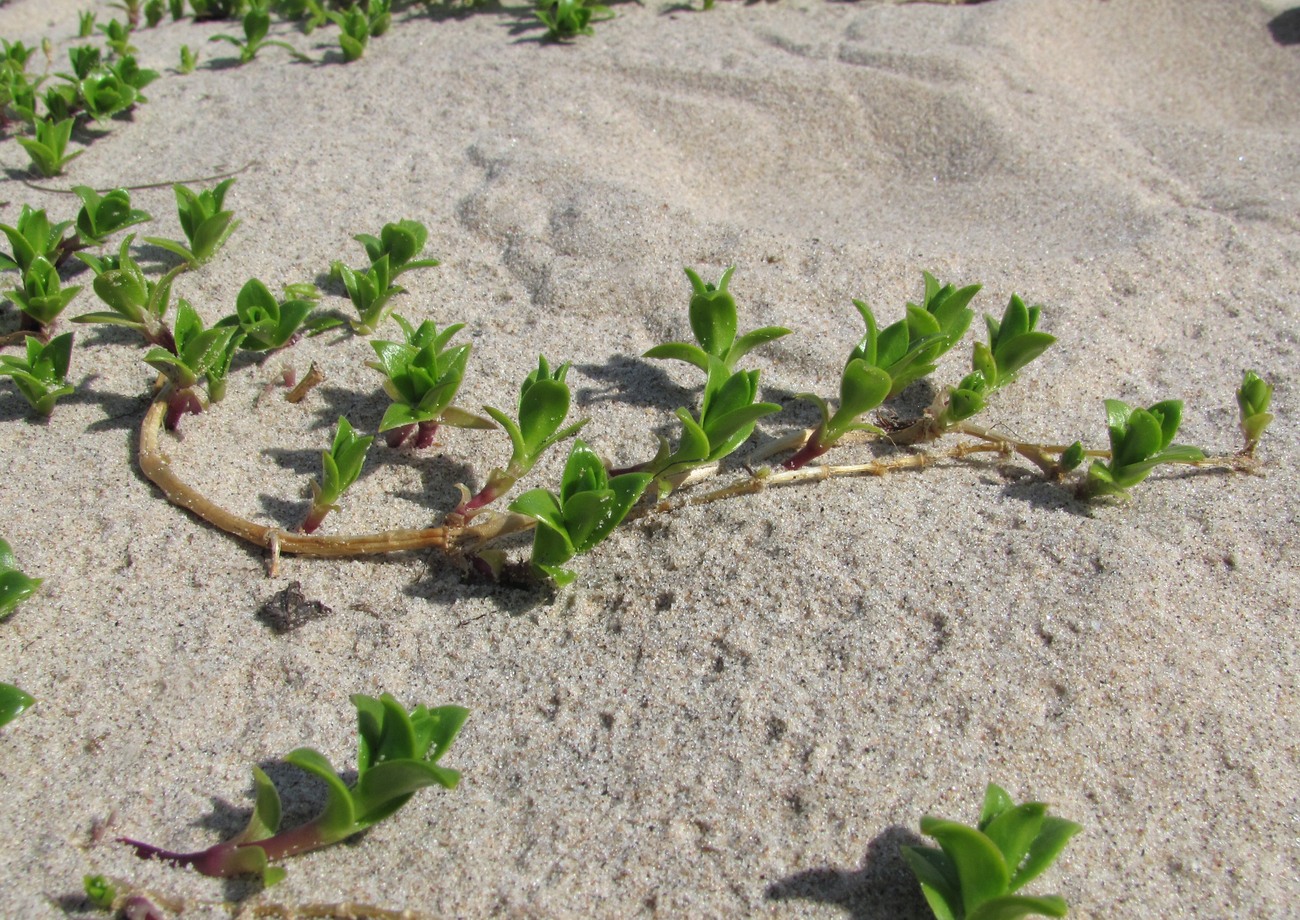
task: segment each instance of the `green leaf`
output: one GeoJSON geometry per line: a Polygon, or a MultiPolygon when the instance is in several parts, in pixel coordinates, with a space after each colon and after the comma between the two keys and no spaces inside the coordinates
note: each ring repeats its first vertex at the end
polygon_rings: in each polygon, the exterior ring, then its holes
{"type": "Polygon", "coordinates": [[[448,789],[455,789],[461,776],[458,772],[422,760],[402,759],[383,762],[361,776],[353,792],[357,824],[363,827],[373,824],[390,816],[406,803],[414,792],[431,785],[440,785],[448,789]]]}
{"type": "Polygon", "coordinates": [[[36,702],[30,695],[10,684],[0,682],[0,726],[7,724],[36,702]]]}
{"type": "Polygon", "coordinates": [[[562,508],[566,508],[570,499],[575,495],[585,491],[601,490],[606,487],[608,477],[603,464],[598,456],[586,443],[579,439],[574,441],[562,475],[562,483],[559,501],[562,508]]]}
{"type": "Polygon", "coordinates": [[[1019,920],[1024,917],[1040,915],[1055,918],[1065,917],[1068,912],[1068,905],[1061,897],[1053,895],[1043,896],[1030,896],[1006,895],[987,902],[966,917],[966,920],[1019,920]]]}
{"type": "Polygon", "coordinates": [[[1082,830],[1082,825],[1049,814],[1044,819],[1039,832],[1028,849],[1027,855],[1014,872],[1009,884],[1009,891],[1016,891],[1045,871],[1056,859],[1072,837],[1082,830]]]}
{"type": "Polygon", "coordinates": [[[993,783],[988,783],[977,828],[983,832],[995,818],[1014,807],[1014,802],[1005,789],[993,783]]]}
{"type": "Polygon", "coordinates": [[[982,832],[998,847],[1007,866],[1014,872],[1021,863],[1042,826],[1047,809],[1044,803],[1028,802],[1007,809],[982,828],[982,832]]]}
{"type": "Polygon", "coordinates": [[[1171,444],[1180,426],[1183,404],[1178,400],[1166,400],[1153,405],[1147,410],[1160,422],[1161,434],[1158,448],[1162,450],[1171,444]]]}
{"type": "Polygon", "coordinates": [[[0,538],[0,621],[11,615],[18,605],[31,596],[42,583],[42,579],[28,577],[16,568],[15,559],[9,544],[0,538]]]}
{"type": "Polygon", "coordinates": [[[709,355],[698,346],[686,343],[676,342],[662,344],[651,348],[642,355],[646,358],[680,360],[707,371],[708,367],[709,355]]]}
{"type": "Polygon", "coordinates": [[[281,818],[281,802],[277,791],[268,776],[259,768],[254,766],[255,805],[245,829],[229,842],[236,844],[247,844],[268,838],[277,832],[281,818]]]}
{"type": "Polygon", "coordinates": [[[961,904],[960,886],[955,867],[950,858],[939,849],[922,846],[902,846],[899,851],[917,878],[928,904],[937,920],[959,920],[964,914],[961,904]]]}
{"type": "Polygon", "coordinates": [[[344,839],[356,832],[356,816],[351,793],[325,757],[313,749],[304,747],[296,749],[284,758],[287,762],[315,775],[324,781],[327,787],[327,801],[324,810],[313,822],[320,828],[322,842],[327,843],[344,839]]]}
{"type": "Polygon", "coordinates": [[[963,909],[968,914],[985,902],[1006,892],[1011,873],[996,845],[985,835],[973,828],[954,822],[927,816],[921,822],[922,833],[934,837],[955,865],[960,887],[963,909]]]}

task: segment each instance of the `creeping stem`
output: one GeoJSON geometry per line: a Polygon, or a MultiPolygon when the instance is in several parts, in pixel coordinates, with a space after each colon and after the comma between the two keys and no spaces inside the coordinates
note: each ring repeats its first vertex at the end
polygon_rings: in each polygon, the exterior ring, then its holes
{"type": "Polygon", "coordinates": [[[206,522],[232,535],[266,549],[291,554],[327,557],[367,555],[429,548],[448,549],[447,528],[406,529],[359,535],[304,535],[254,523],[218,505],[181,480],[174,471],[170,460],[160,447],[159,437],[167,410],[166,398],[151,403],[141,426],[138,461],[143,474],[159,488],[172,503],[189,511],[206,522]]]}

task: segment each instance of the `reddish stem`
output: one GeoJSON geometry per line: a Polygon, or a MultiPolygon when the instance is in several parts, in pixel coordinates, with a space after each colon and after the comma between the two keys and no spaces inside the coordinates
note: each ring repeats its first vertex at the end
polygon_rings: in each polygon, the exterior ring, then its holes
{"type": "Polygon", "coordinates": [[[810,462],[826,453],[831,445],[821,443],[814,434],[802,448],[782,464],[783,469],[790,470],[798,470],[810,462]]]}
{"type": "Polygon", "coordinates": [[[435,440],[439,425],[439,421],[436,420],[432,421],[418,422],[415,439],[413,445],[414,449],[425,449],[433,445],[435,440]]]}
{"type": "Polygon", "coordinates": [[[167,412],[164,421],[165,428],[170,431],[176,431],[184,414],[200,414],[203,410],[203,403],[190,387],[172,393],[168,399],[167,412]]]}

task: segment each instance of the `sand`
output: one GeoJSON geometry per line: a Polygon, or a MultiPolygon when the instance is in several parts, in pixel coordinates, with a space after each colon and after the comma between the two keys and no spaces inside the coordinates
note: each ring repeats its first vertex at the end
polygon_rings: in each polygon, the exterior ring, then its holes
{"type": "MultiPolygon", "coordinates": [[[[815,421],[801,391],[833,396],[839,367],[862,330],[853,297],[892,322],[921,292],[921,271],[984,288],[974,307],[998,315],[1013,292],[1038,305],[1058,344],[993,402],[984,422],[1021,438],[1105,446],[1103,399],[1186,401],[1182,440],[1224,454],[1239,447],[1233,391],[1247,367],[1275,381],[1275,423],[1260,451],[1265,475],[1160,474],[1125,501],[1085,505],[1016,462],[949,463],[921,472],[781,489],[627,525],[577,565],[579,581],[555,595],[470,582],[436,553],[341,561],[286,558],[270,578],[265,556],[167,503],[133,462],[153,375],[128,333],[78,326],[71,397],[43,424],[0,384],[0,531],[42,590],[0,626],[0,675],[40,701],[0,734],[0,915],[27,918],[91,915],[80,896],[82,875],[99,871],[189,902],[185,917],[225,916],[208,902],[360,902],[437,917],[928,917],[919,889],[898,854],[927,813],[973,822],[989,780],[1086,828],[1032,891],[1064,894],[1075,917],[1283,917],[1300,897],[1296,352],[1300,331],[1300,49],[1290,4],[1249,0],[999,0],[968,6],[798,0],[679,10],[631,4],[572,46],[541,45],[522,8],[402,13],[355,65],[338,64],[333,31],[272,30],[322,63],[300,65],[273,47],[242,68],[207,37],[238,25],[170,23],[135,36],[141,62],[164,72],[132,119],[110,122],[50,189],[156,184],[132,198],[157,218],[143,233],[180,237],[169,183],[239,170],[227,202],[243,222],[219,256],[175,285],[209,322],[230,311],[244,281],[323,283],[327,308],[351,309],[327,276],[330,261],[365,259],[353,236],[403,217],[425,222],[440,268],[408,274],[399,313],[464,326],[474,351],[460,403],[508,407],[538,354],[567,362],[587,440],[617,465],[645,460],[699,390],[692,368],[637,358],[654,343],[686,337],[687,265],[713,280],[730,264],[744,328],[781,323],[797,332],[754,355],[764,395],[789,409],[760,425],[756,446],[815,421]],[[465,776],[456,791],[428,790],[358,841],[287,861],[288,880],[267,891],[135,859],[115,835],[197,850],[235,833],[251,807],[251,766],[261,764],[282,787],[288,824],[314,813],[322,793],[280,758],[308,744],[346,771],[355,765],[353,692],[473,710],[445,763],[465,776]],[[278,636],[255,613],[293,581],[332,614],[278,636]],[[173,72],[182,43],[202,53],[193,75],[173,72]]],[[[293,528],[337,416],[373,432],[386,405],[366,340],[336,333],[235,369],[228,398],[166,439],[176,470],[219,503],[265,524],[293,528]],[[315,360],[328,381],[295,407],[268,386],[315,360]]],[[[362,478],[325,529],[335,533],[431,525],[509,453],[502,434],[450,430],[425,454],[375,448],[362,478]]],[[[33,43],[48,35],[60,70],[85,0],[12,0],[0,9],[0,35],[33,43]]],[[[2,222],[27,203],[71,219],[76,199],[24,185],[27,157],[13,141],[0,143],[2,222]]],[[[931,387],[950,386],[968,369],[969,339],[944,358],[931,387]]],[[[136,247],[151,273],[171,264],[162,249],[136,247]]],[[[558,453],[524,484],[555,485],[558,453]]],[[[918,411],[935,389],[905,393],[900,411],[918,411]]],[[[873,456],[858,446],[831,455],[839,463],[873,456]]],[[[85,290],[68,315],[94,309],[85,290]]]]}

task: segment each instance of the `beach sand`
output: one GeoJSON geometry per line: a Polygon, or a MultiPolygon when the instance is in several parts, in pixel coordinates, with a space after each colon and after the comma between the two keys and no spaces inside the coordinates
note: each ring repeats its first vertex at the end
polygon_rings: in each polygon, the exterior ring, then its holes
{"type": "MultiPolygon", "coordinates": [[[[991,403],[983,422],[1022,439],[1106,446],[1104,399],[1186,401],[1181,440],[1223,455],[1240,447],[1233,393],[1247,367],[1277,384],[1262,476],[1161,472],[1124,502],[1081,503],[1025,464],[991,460],[779,489],[628,524],[575,566],[579,581],[554,595],[469,581],[436,552],[339,561],[285,557],[273,578],[265,556],[166,502],[133,460],[153,376],[128,332],[78,325],[71,373],[79,392],[38,423],[9,383],[0,384],[0,532],[42,589],[0,627],[0,675],[40,701],[0,734],[0,915],[22,918],[86,916],[81,877],[101,872],[189,902],[185,917],[225,916],[211,901],[365,903],[437,917],[927,917],[927,907],[899,852],[927,813],[973,823],[990,780],[1085,827],[1032,892],[1060,892],[1077,918],[1286,917],[1300,896],[1300,711],[1297,707],[1297,342],[1300,338],[1300,29],[1290,5],[1242,0],[997,0],[969,6],[792,0],[691,10],[628,4],[572,45],[542,44],[525,8],[401,13],[358,63],[340,64],[333,29],[272,31],[323,63],[301,64],[273,47],[242,68],[211,37],[239,24],[168,23],[134,36],[141,62],[163,72],[131,119],[109,122],[61,177],[24,184],[28,159],[15,142],[0,143],[0,221],[13,224],[23,203],[73,218],[72,186],[141,186],[132,201],[156,217],[143,234],[180,237],[170,184],[238,170],[226,203],[243,222],[219,255],[174,286],[209,322],[229,312],[244,281],[323,283],[325,307],[351,310],[327,268],[365,260],[352,236],[403,218],[425,222],[440,267],[404,275],[399,314],[464,325],[474,353],[459,404],[509,408],[538,355],[567,362],[585,439],[617,466],[646,460],[700,390],[694,368],[637,357],[654,344],[688,337],[686,265],[713,281],[730,265],[743,329],[779,323],[796,332],[752,354],[764,397],[788,408],[760,424],[756,446],[816,421],[803,391],[833,397],[844,357],[863,331],[853,297],[890,323],[921,296],[923,269],[956,284],[983,283],[975,310],[999,315],[1013,292],[1038,305],[1057,344],[991,403]],[[288,825],[315,813],[324,796],[282,757],[306,744],[348,772],[356,760],[351,694],[387,692],[408,704],[463,704],[473,713],[443,764],[464,773],[458,790],[426,790],[359,840],[286,861],[288,879],[267,891],[135,859],[118,834],[181,850],[204,848],[238,831],[251,808],[251,766],[260,764],[282,788],[288,825]],[[332,613],[282,636],[256,617],[263,604],[294,582],[332,613]],[[182,43],[202,54],[193,75],[173,72],[182,43]]],[[[234,369],[227,398],[165,440],[176,471],[219,503],[264,524],[294,528],[338,415],[373,433],[386,405],[367,340],[337,332],[234,369]],[[317,361],[328,379],[300,405],[285,404],[274,381],[317,361]]],[[[427,453],[373,448],[363,477],[324,527],[331,534],[432,525],[509,453],[503,434],[448,429],[427,453]]],[[[60,71],[86,0],[12,0],[0,9],[0,36],[50,40],[60,71]]],[[[967,372],[973,331],[899,407],[913,413],[967,372]]],[[[556,450],[523,485],[555,485],[564,454],[556,450]]],[[[172,257],[136,241],[150,273],[172,257]]],[[[830,455],[843,464],[875,455],[860,445],[830,455]]],[[[67,315],[96,308],[86,289],[67,315]]]]}

